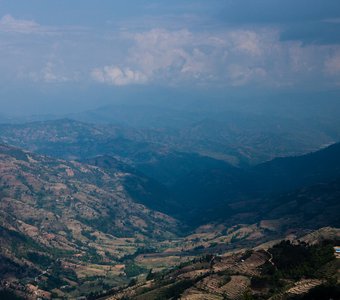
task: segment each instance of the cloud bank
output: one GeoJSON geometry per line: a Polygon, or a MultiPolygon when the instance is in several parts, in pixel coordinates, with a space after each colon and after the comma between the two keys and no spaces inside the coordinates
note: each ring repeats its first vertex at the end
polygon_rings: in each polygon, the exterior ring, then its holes
{"type": "Polygon", "coordinates": [[[111,85],[122,86],[130,84],[143,84],[147,82],[147,76],[140,72],[132,70],[129,68],[122,69],[116,66],[105,66],[102,68],[97,68],[93,69],[91,74],[93,79],[99,82],[104,83],[111,85]]]}
{"type": "Polygon", "coordinates": [[[308,84],[313,81],[319,81],[336,82],[339,74],[340,56],[340,48],[336,45],[305,45],[298,41],[280,41],[280,30],[266,27],[254,29],[234,29],[215,32],[192,32],[187,29],[177,30],[171,30],[156,28],[148,31],[125,35],[125,39],[130,40],[130,45],[121,63],[123,67],[108,66],[95,68],[92,72],[92,78],[99,82],[114,85],[143,84],[164,84],[179,85],[184,84],[230,86],[258,85],[270,87],[278,87],[308,84]]]}
{"type": "Polygon", "coordinates": [[[29,33],[36,32],[40,31],[40,25],[34,21],[30,20],[22,20],[16,19],[9,14],[7,14],[2,17],[0,21],[0,30],[3,31],[9,32],[24,33],[29,33]]]}
{"type": "MultiPolygon", "coordinates": [[[[325,0],[331,9],[320,0],[311,3],[306,0],[298,3],[292,0],[284,2],[277,0],[270,1],[246,0],[224,2],[213,0],[209,2],[198,0],[185,2],[176,0],[170,5],[157,1],[147,4],[139,4],[137,9],[130,11],[125,1],[106,2],[97,8],[101,11],[94,13],[92,1],[84,0],[84,16],[77,19],[64,7],[66,15],[57,13],[54,19],[58,24],[47,22],[46,16],[42,15],[37,19],[26,17],[33,15],[40,16],[35,11],[24,15],[20,14],[19,4],[15,11],[15,4],[7,6],[13,9],[0,15],[0,78],[4,81],[28,80],[37,83],[52,84],[56,83],[93,84],[124,87],[131,85],[150,85],[188,87],[245,87],[250,86],[272,88],[293,87],[305,89],[310,88],[338,87],[340,80],[340,28],[339,23],[340,15],[335,8],[339,6],[336,1],[325,0]],[[64,18],[69,21],[75,19],[80,23],[66,24],[64,18]],[[305,13],[305,5],[310,5],[310,13],[305,13]],[[115,11],[114,17],[110,18],[111,11],[115,11]]],[[[44,14],[51,14],[55,8],[51,3],[46,5],[44,14]]]]}

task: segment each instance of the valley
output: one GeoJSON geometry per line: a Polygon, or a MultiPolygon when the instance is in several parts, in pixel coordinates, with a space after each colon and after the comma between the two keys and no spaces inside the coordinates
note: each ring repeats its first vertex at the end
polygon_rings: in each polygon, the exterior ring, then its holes
{"type": "MultiPolygon", "coordinates": [[[[338,280],[339,259],[334,258],[332,243],[321,240],[336,234],[332,237],[339,238],[339,231],[326,228],[314,234],[313,244],[309,247],[305,242],[307,236],[297,241],[293,238],[273,245],[261,245],[256,249],[240,250],[223,254],[207,254],[170,270],[158,273],[149,273],[145,280],[103,299],[113,300],[120,299],[169,299],[178,297],[184,299],[296,299],[307,294],[316,295],[326,289],[330,296],[338,296],[338,291],[334,284],[329,284],[333,279],[338,280]],[[322,241],[317,242],[318,238],[322,241]]],[[[312,242],[309,235],[308,240],[312,242]]]]}
{"type": "MultiPolygon", "coordinates": [[[[2,144],[0,148],[1,196],[0,208],[2,288],[21,297],[50,299],[75,298],[86,295],[91,300],[109,293],[115,298],[126,297],[125,287],[135,293],[134,285],[151,291],[155,287],[145,278],[151,274],[162,274],[180,266],[190,265],[207,257],[231,256],[233,261],[247,249],[258,249],[259,266],[269,259],[262,251],[284,238],[294,240],[321,228],[335,241],[340,237],[337,230],[329,227],[339,228],[340,166],[340,145],[335,144],[311,154],[277,159],[254,166],[240,167],[196,153],[179,152],[168,146],[151,141],[147,143],[131,132],[107,125],[103,127],[67,120],[23,125],[6,125],[0,133],[2,141],[12,145],[2,144]],[[129,139],[121,138],[121,134],[130,135],[129,139]]],[[[219,290],[208,286],[219,286],[222,279],[203,264],[203,271],[197,272],[196,267],[186,275],[174,276],[183,281],[183,299],[219,298],[226,296],[232,299],[238,294],[247,292],[251,277],[258,274],[257,266],[248,272],[236,269],[234,261],[232,265],[230,286],[239,285],[244,287],[242,291],[219,290]]],[[[135,299],[153,299],[141,295],[135,299]]]]}
{"type": "Polygon", "coordinates": [[[340,300],[340,0],[174,0],[170,1],[152,0],[0,0],[0,300],[340,300]]]}

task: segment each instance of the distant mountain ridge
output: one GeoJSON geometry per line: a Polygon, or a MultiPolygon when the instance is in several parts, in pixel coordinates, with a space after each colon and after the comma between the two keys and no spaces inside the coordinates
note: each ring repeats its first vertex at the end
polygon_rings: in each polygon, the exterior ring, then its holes
{"type": "Polygon", "coordinates": [[[292,157],[279,158],[251,167],[237,168],[223,161],[195,153],[181,152],[163,143],[159,143],[159,136],[165,133],[161,131],[146,131],[110,125],[96,125],[66,119],[53,121],[0,126],[0,138],[7,142],[39,153],[67,159],[78,159],[114,172],[117,167],[133,176],[125,177],[127,187],[134,199],[152,208],[169,214],[187,223],[198,224],[211,221],[218,217],[218,220],[229,218],[236,213],[231,207],[235,207],[234,203],[251,203],[258,199],[267,199],[266,201],[274,201],[282,193],[320,183],[327,183],[340,177],[340,144],[338,143],[310,154],[292,157]]]}
{"type": "MultiPolygon", "coordinates": [[[[110,284],[126,285],[135,274],[144,274],[148,270],[139,265],[141,261],[164,260],[171,266],[175,264],[170,260],[178,258],[255,245],[293,233],[298,235],[327,226],[340,227],[338,215],[340,208],[340,144],[337,143],[319,151],[298,157],[281,158],[250,168],[237,168],[225,162],[193,153],[166,151],[145,152],[148,156],[138,157],[140,149],[135,149],[140,163],[133,163],[122,156],[100,155],[80,161],[65,160],[34,153],[12,146],[0,145],[0,265],[1,275],[0,284],[6,284],[7,280],[15,279],[13,286],[22,289],[27,288],[27,282],[33,282],[41,293],[49,293],[56,289],[65,296],[70,292],[63,290],[66,285],[74,295],[90,284],[105,285],[97,278],[104,278],[110,274],[110,284]]],[[[57,134],[41,131],[43,135],[63,139],[57,134]]],[[[95,132],[104,137],[105,133],[95,132]]]]}
{"type": "MultiPolygon", "coordinates": [[[[135,161],[139,161],[137,154],[145,155],[149,152],[169,151],[193,153],[229,162],[234,165],[243,166],[260,163],[281,156],[288,156],[306,153],[319,149],[321,145],[328,144],[334,141],[339,135],[312,129],[304,129],[304,125],[294,122],[287,127],[284,121],[268,118],[263,119],[262,115],[249,116],[230,113],[223,117],[196,119],[174,128],[170,126],[156,126],[146,127],[122,123],[104,124],[94,124],[81,122],[69,119],[65,119],[21,124],[0,124],[0,136],[6,143],[58,157],[78,159],[82,159],[101,154],[117,155],[124,156],[135,161]],[[139,147],[141,151],[136,151],[139,147]]],[[[176,123],[176,116],[172,120],[177,124],[181,124],[181,120],[176,123]]]]}
{"type": "MultiPolygon", "coordinates": [[[[335,143],[325,148],[315,152],[300,156],[283,158],[277,158],[271,161],[259,165],[253,168],[253,171],[260,182],[264,182],[266,181],[270,183],[265,188],[269,190],[274,189],[286,190],[303,185],[327,181],[340,177],[340,143],[335,143]]],[[[263,184],[265,187],[265,183],[261,183],[263,184]]]]}
{"type": "Polygon", "coordinates": [[[236,213],[232,207],[236,207],[235,203],[243,203],[246,212],[248,207],[256,210],[252,203],[268,202],[268,205],[276,199],[282,194],[324,183],[327,184],[340,178],[340,143],[338,143],[313,153],[301,156],[276,159],[272,161],[247,169],[227,168],[222,168],[223,164],[213,167],[209,167],[204,170],[193,170],[189,176],[185,176],[174,184],[171,188],[176,192],[177,201],[184,202],[186,198],[189,204],[185,206],[185,210],[189,216],[192,215],[196,222],[201,222],[202,218],[206,222],[216,219],[221,220],[229,218],[236,213]]]}

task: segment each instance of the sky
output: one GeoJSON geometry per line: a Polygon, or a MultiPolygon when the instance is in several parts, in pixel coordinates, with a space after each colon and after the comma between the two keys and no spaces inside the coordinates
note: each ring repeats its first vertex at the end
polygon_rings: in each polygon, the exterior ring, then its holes
{"type": "Polygon", "coordinates": [[[131,98],[150,94],[150,91],[183,90],[198,94],[210,95],[221,93],[227,98],[230,91],[240,91],[251,96],[254,90],[282,93],[288,90],[303,92],[340,90],[340,1],[336,0],[176,0],[169,1],[158,0],[0,0],[0,99],[0,113],[49,113],[75,111],[109,103],[116,98],[131,98]]]}

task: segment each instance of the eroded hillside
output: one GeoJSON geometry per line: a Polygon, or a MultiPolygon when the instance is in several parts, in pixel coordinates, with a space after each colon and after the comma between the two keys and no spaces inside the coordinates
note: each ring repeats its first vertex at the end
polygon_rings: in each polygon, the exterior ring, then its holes
{"type": "Polygon", "coordinates": [[[79,284],[79,279],[85,277],[111,274],[117,277],[121,272],[119,259],[132,253],[150,241],[163,240],[174,236],[178,229],[178,222],[170,217],[134,202],[126,192],[123,184],[124,178],[130,174],[118,170],[109,174],[97,167],[70,161],[69,162],[32,154],[10,146],[0,145],[0,186],[1,192],[0,211],[2,279],[29,281],[33,281],[34,285],[50,291],[54,288],[69,285],[73,288],[79,284]],[[33,279],[43,273],[46,280],[33,279]],[[55,282],[49,285],[48,281],[55,282]]]}

